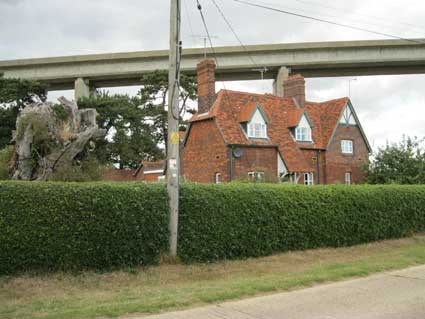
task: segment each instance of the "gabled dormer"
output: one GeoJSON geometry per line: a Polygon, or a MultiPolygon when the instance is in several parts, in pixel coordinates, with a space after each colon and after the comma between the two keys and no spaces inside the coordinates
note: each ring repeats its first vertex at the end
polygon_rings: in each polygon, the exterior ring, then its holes
{"type": "Polygon", "coordinates": [[[291,129],[292,133],[295,138],[296,141],[301,142],[312,142],[312,128],[313,126],[308,116],[304,111],[298,118],[297,121],[292,124],[291,125],[291,129]]]}
{"type": "Polygon", "coordinates": [[[268,138],[267,131],[269,121],[262,108],[259,104],[253,104],[247,105],[242,110],[240,116],[240,122],[244,131],[248,138],[268,138]]]}

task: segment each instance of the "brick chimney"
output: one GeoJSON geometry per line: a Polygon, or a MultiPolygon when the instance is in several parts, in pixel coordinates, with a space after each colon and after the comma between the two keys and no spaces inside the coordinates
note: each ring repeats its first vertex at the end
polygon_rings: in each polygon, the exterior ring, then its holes
{"type": "Polygon", "coordinates": [[[284,81],[283,88],[284,86],[284,90],[283,90],[285,99],[286,98],[295,98],[295,99],[300,107],[304,107],[306,99],[305,96],[305,81],[303,76],[299,74],[293,74],[295,75],[290,75],[288,79],[284,81]]]}
{"type": "Polygon", "coordinates": [[[214,60],[206,59],[197,64],[197,72],[198,94],[198,113],[208,113],[216,99],[215,86],[215,64],[214,60]]]}

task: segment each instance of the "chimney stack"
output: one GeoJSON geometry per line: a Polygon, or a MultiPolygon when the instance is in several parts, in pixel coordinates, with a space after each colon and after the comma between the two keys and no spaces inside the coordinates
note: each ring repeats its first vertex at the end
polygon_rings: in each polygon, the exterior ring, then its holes
{"type": "Polygon", "coordinates": [[[197,64],[197,72],[198,94],[198,113],[200,114],[209,112],[216,99],[215,86],[215,68],[216,66],[214,60],[206,59],[197,64]]]}
{"type": "Polygon", "coordinates": [[[295,99],[298,103],[300,107],[304,107],[306,99],[305,96],[305,81],[303,76],[299,74],[293,74],[295,75],[290,75],[288,79],[283,82],[284,90],[283,90],[285,99],[286,98],[295,98],[295,99]]]}

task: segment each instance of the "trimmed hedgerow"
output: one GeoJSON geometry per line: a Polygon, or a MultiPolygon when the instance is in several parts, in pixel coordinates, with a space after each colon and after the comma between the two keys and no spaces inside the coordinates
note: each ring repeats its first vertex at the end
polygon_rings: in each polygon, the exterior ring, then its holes
{"type": "MultiPolygon", "coordinates": [[[[257,184],[200,185],[195,184],[183,184],[181,190],[178,255],[185,262],[211,262],[219,260],[262,256],[285,251],[321,247],[334,247],[358,244],[378,240],[403,237],[413,233],[425,231],[425,186],[317,186],[313,187],[257,184]]],[[[162,251],[166,251],[168,239],[168,220],[166,187],[162,184],[126,183],[72,183],[0,182],[0,274],[8,274],[26,271],[43,271],[95,269],[100,270],[154,264],[158,262],[162,251]]]]}
{"type": "Polygon", "coordinates": [[[158,262],[161,251],[166,249],[168,240],[166,191],[162,185],[146,185],[142,183],[62,183],[14,182],[0,182],[0,274],[14,273],[24,271],[44,271],[94,269],[100,270],[128,266],[153,264],[158,262]]]}
{"type": "Polygon", "coordinates": [[[425,186],[318,186],[314,187],[256,184],[230,184],[226,185],[188,185],[182,188],[182,193],[179,240],[179,255],[185,262],[209,262],[218,260],[262,256],[280,252],[320,247],[335,247],[351,245],[385,239],[398,238],[417,232],[425,231],[425,186]]]}

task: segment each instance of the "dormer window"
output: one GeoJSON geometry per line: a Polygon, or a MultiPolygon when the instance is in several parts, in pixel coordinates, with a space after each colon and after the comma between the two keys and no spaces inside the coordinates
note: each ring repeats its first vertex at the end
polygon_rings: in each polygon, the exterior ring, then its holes
{"type": "Polygon", "coordinates": [[[297,127],[295,130],[296,140],[299,141],[311,141],[311,129],[308,127],[297,127]]]}
{"type": "Polygon", "coordinates": [[[267,138],[267,122],[265,118],[265,117],[259,107],[257,105],[257,107],[251,118],[247,124],[247,132],[248,138],[267,138]]]}
{"type": "Polygon", "coordinates": [[[303,115],[298,125],[295,129],[295,139],[298,141],[307,142],[311,142],[312,140],[312,133],[310,124],[305,115],[303,115]]]}
{"type": "Polygon", "coordinates": [[[265,123],[249,123],[248,126],[248,137],[253,138],[267,138],[267,127],[265,123]]]}

